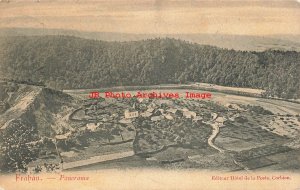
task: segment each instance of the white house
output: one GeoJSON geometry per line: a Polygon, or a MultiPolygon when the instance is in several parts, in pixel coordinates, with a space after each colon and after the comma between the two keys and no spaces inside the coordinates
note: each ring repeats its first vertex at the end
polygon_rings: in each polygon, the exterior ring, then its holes
{"type": "Polygon", "coordinates": [[[130,112],[129,110],[125,110],[124,115],[126,119],[135,118],[139,116],[138,111],[136,111],[130,112]]]}
{"type": "Polygon", "coordinates": [[[174,118],[169,114],[164,114],[164,117],[169,120],[173,120],[174,118]]]}
{"type": "Polygon", "coordinates": [[[152,118],[151,116],[151,121],[161,121],[159,120],[164,119],[160,116],[153,116],[152,118]]]}
{"type": "Polygon", "coordinates": [[[95,131],[97,128],[98,126],[99,128],[100,123],[88,123],[87,125],[86,123],[86,128],[91,131],[95,131]]]}
{"type": "Polygon", "coordinates": [[[178,109],[171,108],[169,109],[168,109],[165,111],[175,114],[177,110],[178,109]]]}
{"type": "Polygon", "coordinates": [[[195,116],[193,120],[196,121],[201,121],[203,118],[200,116],[196,116],[196,118],[195,116]]]}
{"type": "Polygon", "coordinates": [[[56,134],[55,139],[60,140],[64,140],[68,138],[71,134],[71,132],[69,132],[64,134],[58,135],[57,136],[56,134]]]}
{"type": "Polygon", "coordinates": [[[122,119],[118,121],[120,122],[119,123],[125,124],[129,124],[133,122],[129,119],[122,119]]]}
{"type": "Polygon", "coordinates": [[[197,116],[195,112],[191,111],[185,111],[183,112],[183,116],[185,116],[187,118],[195,118],[197,116]]]}
{"type": "Polygon", "coordinates": [[[147,111],[143,113],[141,113],[142,118],[143,117],[149,117],[153,114],[152,113],[147,111]]]}
{"type": "Polygon", "coordinates": [[[214,121],[221,123],[225,122],[227,119],[223,117],[216,117],[218,118],[214,121]]]}

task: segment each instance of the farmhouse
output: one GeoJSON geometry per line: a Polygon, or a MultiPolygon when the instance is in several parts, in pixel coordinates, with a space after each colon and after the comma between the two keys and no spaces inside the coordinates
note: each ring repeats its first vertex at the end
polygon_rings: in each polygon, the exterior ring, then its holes
{"type": "Polygon", "coordinates": [[[129,110],[125,110],[124,115],[126,119],[134,118],[138,117],[139,113],[138,115],[138,111],[134,111],[130,112],[129,110]]]}
{"type": "Polygon", "coordinates": [[[118,121],[120,122],[119,123],[125,124],[129,124],[133,122],[129,119],[122,119],[118,121]]]}
{"type": "Polygon", "coordinates": [[[164,114],[164,117],[169,120],[173,120],[174,118],[169,114],[164,114]]]}
{"type": "Polygon", "coordinates": [[[91,131],[95,131],[97,128],[97,126],[98,128],[100,124],[98,123],[88,123],[87,125],[86,123],[86,128],[91,131]]]}
{"type": "Polygon", "coordinates": [[[152,118],[151,116],[151,121],[161,121],[159,120],[164,119],[160,116],[153,116],[152,118]]]}
{"type": "Polygon", "coordinates": [[[147,111],[148,112],[152,113],[154,110],[153,108],[148,108],[147,111]]]}
{"type": "Polygon", "coordinates": [[[142,118],[143,117],[149,117],[153,114],[152,113],[147,111],[143,113],[141,113],[142,118]]]}
{"type": "Polygon", "coordinates": [[[193,121],[201,121],[203,118],[201,116],[197,116],[193,118],[193,121]]]}
{"type": "Polygon", "coordinates": [[[56,134],[55,139],[60,140],[66,140],[71,134],[71,132],[69,132],[64,134],[58,135],[57,136],[56,134]]]}
{"type": "Polygon", "coordinates": [[[185,111],[183,112],[183,116],[185,116],[187,118],[195,118],[196,117],[196,113],[191,111],[185,111]]]}
{"type": "Polygon", "coordinates": [[[219,123],[222,123],[226,121],[227,119],[223,117],[217,117],[215,121],[219,123]]]}
{"type": "Polygon", "coordinates": [[[175,114],[177,110],[178,109],[171,108],[165,111],[175,114]]]}

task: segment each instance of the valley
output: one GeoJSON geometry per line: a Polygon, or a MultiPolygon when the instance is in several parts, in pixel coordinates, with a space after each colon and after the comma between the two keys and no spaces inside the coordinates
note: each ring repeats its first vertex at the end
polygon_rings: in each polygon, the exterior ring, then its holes
{"type": "MultiPolygon", "coordinates": [[[[92,99],[88,97],[91,90],[71,90],[62,92],[36,86],[3,82],[0,87],[8,94],[1,100],[9,105],[0,116],[2,141],[1,142],[1,159],[16,159],[6,154],[13,155],[14,149],[9,148],[13,145],[27,156],[19,161],[16,170],[24,170],[33,172],[63,170],[93,170],[109,168],[123,168],[142,167],[180,169],[197,169],[231,171],[248,170],[285,170],[289,168],[299,168],[299,162],[294,161],[300,159],[297,153],[300,147],[299,136],[300,129],[299,104],[280,100],[265,99],[260,97],[251,97],[228,94],[224,92],[206,91],[211,94],[211,99],[185,98],[186,91],[193,93],[200,91],[193,88],[168,88],[153,86],[143,90],[146,94],[154,91],[163,93],[167,91],[178,94],[180,98],[139,98],[135,97],[127,98],[102,98],[92,99]],[[12,132],[20,127],[25,133],[29,130],[31,135],[15,136],[12,132]],[[295,160],[287,160],[288,155],[294,155],[295,160]],[[23,162],[26,157],[27,163],[23,162]],[[23,109],[18,108],[22,105],[23,109]]],[[[136,90],[130,91],[128,87],[124,92],[134,94],[136,90]]],[[[100,93],[108,89],[97,89],[100,93]]],[[[4,165],[1,171],[5,171],[4,165]]]]}

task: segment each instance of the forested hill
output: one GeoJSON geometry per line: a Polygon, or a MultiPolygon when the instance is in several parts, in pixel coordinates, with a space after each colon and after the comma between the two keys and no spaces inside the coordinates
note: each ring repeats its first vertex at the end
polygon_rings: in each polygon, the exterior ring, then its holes
{"type": "Polygon", "coordinates": [[[18,80],[38,82],[43,82],[48,86],[60,89],[83,88],[93,88],[126,85],[145,85],[167,83],[204,82],[229,86],[260,88],[266,89],[269,95],[287,98],[300,98],[300,53],[291,51],[287,52],[270,50],[263,52],[248,52],[229,50],[189,43],[184,41],[172,39],[156,39],[128,42],[107,42],[64,36],[37,36],[35,37],[10,37],[0,40],[0,73],[2,77],[18,80]]]}

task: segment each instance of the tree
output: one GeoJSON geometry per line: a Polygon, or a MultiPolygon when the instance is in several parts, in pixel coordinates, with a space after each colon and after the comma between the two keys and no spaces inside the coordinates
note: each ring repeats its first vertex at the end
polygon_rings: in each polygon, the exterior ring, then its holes
{"type": "Polygon", "coordinates": [[[279,96],[285,98],[296,98],[300,96],[300,83],[299,79],[300,71],[300,52],[290,51],[278,51],[270,50],[262,52],[251,52],[230,50],[190,43],[184,41],[172,39],[155,39],[131,42],[109,42],[90,40],[67,36],[38,36],[33,37],[20,37],[6,38],[1,45],[0,49],[1,61],[0,65],[1,76],[18,80],[29,81],[33,83],[42,82],[53,88],[59,89],[78,88],[92,88],[129,85],[148,85],[172,83],[203,82],[229,86],[257,88],[268,90],[268,96],[279,96]]]}
{"type": "Polygon", "coordinates": [[[3,159],[4,164],[1,169],[4,171],[20,171],[25,172],[27,169],[27,164],[36,158],[38,155],[37,147],[30,145],[29,142],[36,141],[38,140],[38,135],[37,137],[36,129],[27,122],[20,120],[13,120],[1,135],[2,142],[0,147],[4,150],[3,153],[3,159]]]}
{"type": "Polygon", "coordinates": [[[122,125],[115,125],[113,129],[111,130],[111,134],[114,135],[120,135],[120,136],[122,140],[123,142],[124,140],[122,133],[122,130],[120,126],[122,125]]]}

